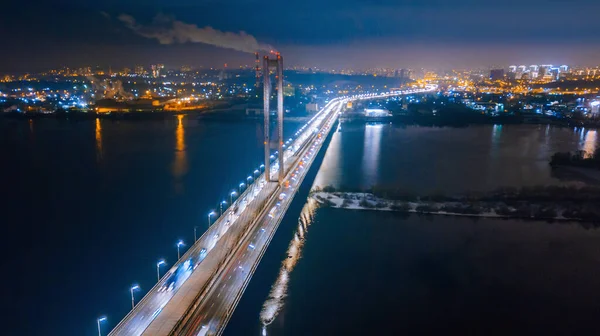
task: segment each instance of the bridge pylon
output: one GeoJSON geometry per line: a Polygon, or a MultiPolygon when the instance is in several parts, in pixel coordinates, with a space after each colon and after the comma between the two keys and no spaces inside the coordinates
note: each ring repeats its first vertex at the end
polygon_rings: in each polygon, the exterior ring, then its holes
{"type": "Polygon", "coordinates": [[[281,54],[277,53],[276,59],[270,59],[269,56],[264,56],[263,63],[263,94],[264,116],[264,134],[265,176],[267,181],[272,181],[270,171],[270,101],[272,86],[271,87],[270,69],[275,69],[277,84],[277,104],[278,134],[278,157],[279,167],[278,182],[282,185],[285,174],[284,167],[284,157],[283,144],[284,142],[283,133],[283,60],[281,54]]]}

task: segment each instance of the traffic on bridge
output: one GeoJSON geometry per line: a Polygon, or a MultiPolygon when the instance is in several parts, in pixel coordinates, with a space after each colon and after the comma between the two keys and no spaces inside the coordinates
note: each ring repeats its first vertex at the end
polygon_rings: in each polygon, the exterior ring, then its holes
{"type": "MultiPolygon", "coordinates": [[[[430,85],[424,89],[397,91],[378,95],[372,94],[336,98],[331,101],[283,144],[284,182],[279,184],[271,179],[279,173],[279,162],[274,160],[268,172],[248,177],[248,187],[233,201],[234,192],[231,196],[231,204],[210,227],[164,275],[160,277],[162,262],[156,263],[160,280],[108,335],[220,335],[225,327],[280,223],[295,194],[347,101],[380,98],[431,91],[436,88],[430,85]]],[[[208,223],[216,213],[212,213],[208,215],[208,223]]]]}

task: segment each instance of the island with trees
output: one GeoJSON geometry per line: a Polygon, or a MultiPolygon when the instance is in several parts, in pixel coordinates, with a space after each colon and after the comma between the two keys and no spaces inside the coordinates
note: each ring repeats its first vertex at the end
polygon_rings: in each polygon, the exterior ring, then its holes
{"type": "Polygon", "coordinates": [[[600,224],[600,187],[541,186],[516,188],[502,188],[489,192],[471,192],[454,195],[445,195],[440,193],[428,195],[418,195],[406,192],[399,189],[388,189],[381,187],[374,187],[369,190],[339,190],[331,186],[326,186],[322,188],[316,186],[311,192],[311,196],[323,206],[338,208],[368,210],[382,210],[421,214],[510,218],[532,219],[553,221],[558,220],[582,221],[600,224]]]}
{"type": "Polygon", "coordinates": [[[584,176],[591,180],[600,181],[600,149],[592,153],[587,152],[583,150],[579,150],[574,152],[556,152],[550,159],[549,164],[554,169],[567,169],[576,173],[584,176]]]}

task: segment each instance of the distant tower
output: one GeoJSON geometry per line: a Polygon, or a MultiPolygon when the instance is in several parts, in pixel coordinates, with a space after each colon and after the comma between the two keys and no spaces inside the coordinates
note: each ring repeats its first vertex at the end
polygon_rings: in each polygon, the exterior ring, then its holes
{"type": "Polygon", "coordinates": [[[270,68],[276,68],[277,92],[277,106],[278,128],[278,152],[279,170],[278,182],[282,185],[285,174],[283,143],[283,60],[281,55],[277,53],[277,59],[271,59],[267,56],[264,55],[262,73],[263,71],[263,92],[264,114],[265,162],[266,181],[271,181],[270,170],[270,132],[269,128],[270,120],[270,108],[271,80],[269,74],[270,68]]]}

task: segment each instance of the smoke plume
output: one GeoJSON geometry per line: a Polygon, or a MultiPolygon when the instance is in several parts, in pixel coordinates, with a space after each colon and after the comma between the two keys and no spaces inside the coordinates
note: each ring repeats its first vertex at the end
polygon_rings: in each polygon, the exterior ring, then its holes
{"type": "Polygon", "coordinates": [[[274,49],[269,45],[259,43],[256,38],[243,31],[236,33],[219,31],[209,26],[201,28],[194,24],[190,24],[177,20],[172,17],[160,14],[155,17],[151,25],[145,26],[138,23],[132,16],[125,14],[121,14],[117,18],[137,34],[146,38],[158,40],[160,44],[170,44],[191,42],[194,43],[203,43],[220,47],[227,48],[250,53],[261,51],[269,51],[274,49]]]}

